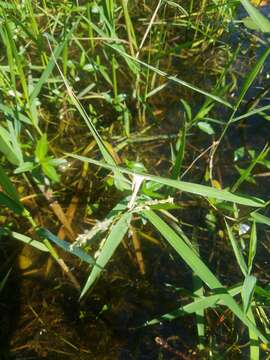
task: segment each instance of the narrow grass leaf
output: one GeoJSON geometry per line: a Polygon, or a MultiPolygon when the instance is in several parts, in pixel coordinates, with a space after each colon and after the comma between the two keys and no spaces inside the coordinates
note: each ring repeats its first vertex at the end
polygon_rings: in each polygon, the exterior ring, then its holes
{"type": "MultiPolygon", "coordinates": [[[[110,36],[98,26],[85,17],[83,15],[82,17],[88,24],[100,37],[105,39],[113,44],[111,45],[113,49],[117,50],[115,51],[125,52],[125,47],[121,44],[122,40],[118,38],[116,33],[110,34],[110,36]]],[[[135,74],[139,74],[140,70],[136,63],[133,62],[135,61],[132,61],[127,57],[124,58],[128,66],[131,71],[135,74]]]]}
{"type": "Polygon", "coordinates": [[[15,201],[7,195],[4,193],[0,191],[0,204],[8,208],[17,214],[21,215],[22,214],[24,209],[23,206],[16,201],[15,201]]]}
{"type": "Polygon", "coordinates": [[[132,215],[130,212],[127,212],[121,215],[119,220],[113,225],[109,234],[102,247],[101,251],[91,272],[81,293],[80,298],[82,298],[87,292],[95,282],[100,275],[102,270],[111,258],[112,256],[128,230],[132,215]]]}
{"type": "Polygon", "coordinates": [[[100,161],[89,158],[82,156],[71,154],[67,154],[68,156],[87,162],[94,164],[113,171],[118,170],[119,172],[133,176],[138,175],[145,177],[146,180],[150,180],[179,190],[208,198],[212,198],[224,201],[227,201],[248,206],[258,207],[262,207],[265,203],[260,199],[253,197],[249,196],[239,195],[233,194],[226,190],[222,190],[207,186],[194,183],[175,180],[157,176],[151,175],[144,173],[136,171],[129,170],[118,166],[113,166],[100,161]]]}
{"type": "MultiPolygon", "coordinates": [[[[256,78],[267,58],[270,52],[270,46],[268,46],[259,58],[256,63],[252,68],[252,69],[245,79],[239,94],[237,102],[235,106],[235,109],[237,109],[242,101],[246,93],[256,78]]],[[[241,0],[243,1],[248,3],[248,1],[246,0],[241,0]]]]}
{"type": "Polygon", "coordinates": [[[237,190],[241,184],[251,176],[251,173],[256,164],[263,160],[267,155],[269,151],[269,149],[268,145],[265,145],[265,146],[258,156],[254,159],[252,161],[248,168],[242,172],[241,176],[238,179],[233,186],[231,190],[233,192],[237,190]]]}
{"type": "Polygon", "coordinates": [[[245,260],[236,240],[232,231],[225,219],[225,221],[229,238],[238,264],[244,276],[246,276],[248,272],[248,269],[245,260]]]}
{"type": "MultiPolygon", "coordinates": [[[[18,71],[19,78],[24,95],[25,98],[28,103],[29,98],[27,84],[26,78],[24,72],[23,66],[21,60],[22,56],[18,53],[16,45],[14,40],[14,36],[12,31],[11,29],[11,25],[12,23],[10,21],[6,20],[2,25],[6,32],[6,45],[8,49],[10,50],[13,56],[13,61],[15,62],[17,73],[18,71]]],[[[13,89],[16,90],[16,88],[13,89]]]]}
{"type": "Polygon", "coordinates": [[[172,179],[178,179],[180,175],[180,172],[182,164],[184,157],[185,152],[186,134],[186,126],[183,126],[181,133],[179,137],[180,144],[179,147],[176,157],[172,172],[172,179]]]}
{"type": "MultiPolygon", "coordinates": [[[[259,360],[260,358],[260,344],[258,336],[250,329],[249,330],[250,348],[250,359],[253,360],[259,360]]],[[[252,310],[251,306],[248,310],[247,315],[252,322],[256,325],[256,321],[252,311],[252,310]]]]}
{"type": "Polygon", "coordinates": [[[54,68],[55,64],[55,59],[57,60],[60,56],[68,40],[69,40],[77,25],[77,22],[72,28],[64,37],[62,41],[58,44],[50,58],[50,59],[47,65],[31,93],[30,98],[30,103],[34,103],[33,102],[38,96],[41,90],[44,83],[46,83],[54,68]]]}
{"type": "MultiPolygon", "coordinates": [[[[201,297],[190,303],[180,307],[166,314],[164,314],[156,318],[146,322],[143,326],[155,325],[163,321],[172,321],[178,318],[178,317],[203,311],[209,308],[212,308],[222,304],[222,302],[220,299],[220,294],[214,294],[205,297],[201,297]]],[[[232,296],[240,294],[242,289],[242,285],[238,286],[232,288],[227,291],[232,296]]]]}
{"type": "Polygon", "coordinates": [[[199,121],[198,124],[197,124],[200,130],[208,134],[209,135],[213,135],[215,132],[213,128],[210,123],[199,121]]]}
{"type": "Polygon", "coordinates": [[[226,106],[227,107],[232,108],[232,105],[225,100],[204,90],[197,87],[185,81],[180,79],[175,76],[170,75],[163,71],[134,57],[133,57],[112,45],[108,44],[106,45],[112,48],[125,58],[128,58],[141,65],[151,70],[157,74],[173,82],[177,83],[177,84],[188,88],[192,90],[210,98],[226,106]]]}
{"type": "Polygon", "coordinates": [[[247,0],[240,0],[243,6],[250,16],[251,18],[257,26],[262,32],[270,34],[270,22],[267,18],[247,0]]]}
{"type": "Polygon", "coordinates": [[[258,330],[254,324],[250,321],[234,299],[206,265],[188,245],[175,233],[173,229],[169,226],[156,214],[150,210],[142,211],[142,215],[152,223],[160,233],[170,244],[186,263],[201,279],[204,283],[212,289],[219,293],[219,298],[222,300],[224,305],[228,307],[233,313],[265,343],[268,343],[268,339],[258,330]]]}
{"type": "Polygon", "coordinates": [[[3,191],[7,193],[8,196],[16,202],[20,203],[20,201],[16,191],[12,183],[1,166],[0,164],[0,184],[2,188],[3,191]]]}
{"type": "MultiPolygon", "coordinates": [[[[53,55],[53,58],[56,65],[61,75],[63,81],[66,87],[68,94],[72,101],[75,106],[84,120],[96,142],[105,161],[113,167],[114,167],[114,171],[119,180],[119,182],[124,189],[128,189],[131,187],[127,183],[125,178],[119,171],[115,161],[110,153],[107,148],[102,138],[96,128],[94,124],[89,116],[74,93],[67,80],[61,70],[56,60],[53,55]]],[[[51,48],[50,42],[49,44],[50,48],[51,48]]]]}
{"type": "Polygon", "coordinates": [[[26,244],[31,246],[41,251],[45,252],[49,252],[48,248],[41,242],[33,239],[23,234],[16,232],[13,231],[9,234],[15,239],[21,241],[26,244]]]}
{"type": "MultiPolygon", "coordinates": [[[[199,350],[204,350],[206,341],[205,336],[205,322],[204,309],[199,309],[195,312],[196,324],[197,331],[198,337],[198,344],[197,346],[199,350]]],[[[200,277],[193,273],[192,279],[193,281],[193,293],[195,298],[203,298],[204,296],[204,285],[200,277]]],[[[198,256],[200,257],[200,254],[198,240],[196,234],[196,229],[193,230],[192,235],[192,243],[188,243],[189,240],[185,235],[182,229],[179,227],[180,231],[179,233],[182,238],[185,239],[186,244],[190,246],[193,246],[198,256]]]]}
{"type": "Polygon", "coordinates": [[[256,254],[257,246],[257,234],[256,225],[256,221],[253,221],[253,223],[251,231],[249,246],[248,266],[248,273],[250,274],[252,269],[254,258],[256,254]]]}
{"type": "Polygon", "coordinates": [[[37,159],[41,162],[45,159],[46,156],[48,151],[48,147],[47,134],[45,133],[46,134],[42,134],[41,138],[37,141],[37,143],[35,151],[35,155],[37,159]]]}
{"type": "Polygon", "coordinates": [[[18,166],[20,164],[21,158],[21,154],[16,152],[12,145],[12,141],[11,137],[9,133],[4,127],[0,126],[0,152],[2,152],[6,157],[8,161],[14,165],[18,166]]]}
{"type": "Polygon", "coordinates": [[[246,314],[251,304],[255,287],[257,280],[255,276],[251,275],[246,275],[243,285],[241,294],[242,296],[244,313],[245,312],[246,314]]]}
{"type": "Polygon", "coordinates": [[[241,120],[252,116],[258,114],[262,113],[262,112],[270,109],[270,105],[265,105],[267,106],[260,107],[246,113],[242,115],[236,117],[231,120],[231,123],[233,123],[241,120]]]}
{"type": "Polygon", "coordinates": [[[2,112],[6,115],[14,119],[18,119],[19,121],[29,125],[30,124],[31,126],[31,120],[29,118],[22,114],[18,111],[16,111],[9,107],[5,105],[1,104],[0,105],[0,111],[2,112]]]}
{"type": "MultiPolygon", "coordinates": [[[[195,313],[196,323],[197,332],[198,336],[198,348],[199,350],[203,350],[205,346],[205,322],[204,309],[197,309],[195,313]]],[[[195,296],[199,298],[203,298],[204,294],[204,290],[203,283],[199,277],[197,275],[193,274],[193,291],[195,296]]]]}
{"type": "Polygon", "coordinates": [[[60,239],[49,231],[49,230],[41,228],[37,231],[38,235],[51,241],[61,248],[65,251],[71,253],[71,254],[76,256],[81,260],[88,263],[88,264],[93,265],[95,264],[95,261],[92,256],[91,256],[81,249],[76,246],[72,246],[72,244],[60,239]]]}
{"type": "Polygon", "coordinates": [[[251,213],[251,215],[252,219],[254,219],[257,223],[266,224],[264,225],[270,226],[270,218],[255,211],[251,213]]]}

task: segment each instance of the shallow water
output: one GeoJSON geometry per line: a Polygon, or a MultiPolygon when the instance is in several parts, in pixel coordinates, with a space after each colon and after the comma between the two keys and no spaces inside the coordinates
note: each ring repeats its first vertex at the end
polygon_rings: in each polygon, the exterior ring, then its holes
{"type": "MultiPolygon", "coordinates": [[[[133,258],[129,258],[124,247],[120,247],[95,288],[83,303],[78,302],[79,293],[62,273],[55,263],[48,272],[48,259],[32,250],[18,253],[15,247],[8,245],[2,255],[3,261],[7,261],[11,255],[18,258],[17,268],[13,272],[7,287],[1,295],[0,305],[4,318],[1,337],[2,349],[1,359],[48,359],[53,360],[70,359],[124,359],[181,359],[181,353],[191,359],[206,358],[204,354],[199,355],[196,346],[197,341],[195,325],[193,316],[182,317],[178,320],[149,327],[141,327],[146,321],[176,308],[190,299],[187,292],[192,289],[192,273],[162,241],[160,246],[143,239],[142,250],[147,275],[140,274],[133,258]],[[158,337],[170,345],[175,352],[169,350],[161,346],[158,337]],[[23,255],[26,261],[24,269],[22,263],[23,255]]],[[[192,237],[194,226],[198,227],[197,234],[200,245],[201,255],[219,277],[223,283],[229,285],[239,280],[239,275],[231,262],[231,253],[224,240],[209,230],[205,221],[208,209],[202,200],[198,200],[182,210],[172,212],[184,223],[183,227],[188,236],[192,237]]],[[[248,148],[260,149],[270,134],[270,127],[268,122],[256,116],[249,120],[246,127],[236,126],[231,128],[226,145],[226,149],[219,158],[217,166],[222,168],[223,187],[232,184],[238,173],[232,170],[231,162],[234,150],[243,145],[248,148]]],[[[158,95],[152,105],[158,114],[151,119],[155,125],[149,135],[176,135],[180,127],[183,113],[178,109],[178,99],[183,90],[172,85],[158,95]]],[[[133,146],[130,157],[136,156],[144,163],[151,173],[168,174],[170,166],[170,140],[140,143],[133,146]]],[[[229,317],[222,324],[220,312],[214,312],[208,316],[208,330],[218,341],[221,354],[233,342],[234,332],[227,329],[231,324],[229,317]]],[[[99,190],[100,177],[98,174],[91,185],[95,192],[87,200],[92,203],[104,196],[102,206],[94,214],[100,221],[118,200],[120,194],[112,194],[115,190],[109,190],[105,195],[101,195],[103,188],[99,190]]],[[[188,146],[188,153],[184,163],[186,167],[204,149],[211,144],[212,139],[197,129],[193,129],[188,146]]],[[[181,60],[173,61],[172,71],[180,74],[184,67],[186,80],[200,81],[200,88],[211,87],[214,80],[212,74],[208,79],[201,70],[193,71],[193,64],[186,61],[181,69],[181,60]]],[[[83,283],[87,276],[87,269],[72,257],[64,255],[65,260],[79,281],[83,283]]],[[[201,182],[205,173],[206,159],[201,159],[184,180],[201,182]]],[[[242,189],[257,195],[268,195],[267,178],[260,180],[259,185],[245,185],[242,189]]],[[[76,170],[67,177],[67,187],[62,199],[62,204],[68,205],[74,188],[72,183],[76,180],[76,170]]],[[[76,230],[81,233],[87,225],[82,220],[86,194],[82,191],[80,208],[76,217],[76,230]]],[[[262,87],[268,85],[266,75],[262,75],[260,82],[254,85],[247,98],[253,98],[262,87]]],[[[229,355],[231,359],[244,359],[246,355],[233,348],[229,355]]],[[[260,254],[262,266],[268,268],[267,258],[261,247],[260,254]]],[[[201,102],[201,98],[195,96],[191,100],[196,109],[201,102]]],[[[77,134],[73,134],[79,141],[83,136],[83,129],[77,134]]],[[[268,246],[270,240],[263,231],[264,243],[268,246]]],[[[157,236],[151,229],[146,229],[148,235],[157,236]]],[[[232,43],[238,37],[234,29],[232,43]]],[[[261,106],[270,100],[266,97],[260,104],[261,106]]],[[[247,340],[244,334],[241,345],[247,340]]],[[[91,186],[87,183],[87,193],[91,186]]],[[[256,53],[257,47],[251,51],[256,53]]],[[[213,60],[216,52],[212,52],[213,60]]],[[[239,58],[244,59],[246,54],[239,58]]]]}

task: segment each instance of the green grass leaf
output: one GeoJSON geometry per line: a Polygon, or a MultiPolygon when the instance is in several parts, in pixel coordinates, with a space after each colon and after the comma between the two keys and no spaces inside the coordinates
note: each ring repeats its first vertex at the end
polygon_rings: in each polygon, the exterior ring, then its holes
{"type": "Polygon", "coordinates": [[[54,165],[53,164],[53,159],[49,158],[46,158],[45,160],[41,162],[41,166],[44,173],[48,178],[55,182],[59,182],[60,180],[60,176],[58,175],[54,165]]]}
{"type": "Polygon", "coordinates": [[[71,154],[67,154],[67,156],[78,159],[82,161],[91,163],[113,171],[117,170],[123,174],[127,174],[132,176],[137,175],[143,176],[146,180],[150,180],[179,190],[208,198],[212,198],[224,201],[227,201],[248,206],[261,207],[266,204],[260,199],[253,197],[249,196],[239,195],[233,194],[226,190],[221,190],[211,187],[194,183],[175,180],[148,174],[136,171],[132,171],[118,166],[117,167],[106,163],[82,156],[71,154]]]}
{"type": "Polygon", "coordinates": [[[30,103],[33,103],[34,101],[38,96],[41,90],[43,85],[46,83],[54,68],[55,64],[55,59],[57,60],[60,56],[67,42],[71,37],[77,25],[77,21],[72,28],[68,33],[63,36],[63,38],[59,44],[58,44],[50,58],[50,59],[47,65],[35,86],[30,96],[30,103]]]}
{"type": "MultiPolygon", "coordinates": [[[[181,316],[184,316],[190,314],[194,314],[197,312],[202,312],[207,309],[215,307],[222,304],[222,302],[220,299],[220,294],[215,294],[215,291],[213,291],[214,294],[207,296],[201,296],[197,298],[192,302],[182,306],[168,313],[162,315],[156,318],[146,322],[143,326],[155,325],[163,321],[172,321],[176,319],[181,316]]],[[[240,287],[239,285],[227,290],[231,296],[234,296],[240,294],[242,289],[242,284],[240,287]]]]}
{"type": "Polygon", "coordinates": [[[2,188],[7,195],[16,202],[20,203],[20,201],[15,188],[3,169],[0,164],[0,184],[2,188]]]}
{"type": "MultiPolygon", "coordinates": [[[[258,336],[255,334],[254,334],[252,330],[249,330],[250,346],[250,359],[253,360],[259,360],[260,358],[260,345],[258,336]]],[[[251,321],[255,324],[256,324],[256,321],[252,311],[252,310],[251,306],[248,310],[247,315],[251,321]]]]}
{"type": "MultiPolygon", "coordinates": [[[[242,101],[246,93],[259,73],[268,56],[270,52],[270,47],[269,45],[261,55],[254,66],[253,65],[252,69],[249,74],[245,77],[244,82],[241,89],[240,90],[235,108],[237,109],[242,101]]],[[[236,121],[232,119],[231,118],[230,122],[236,121]]],[[[247,0],[243,0],[241,1],[248,2],[247,0]]]]}
{"type": "Polygon", "coordinates": [[[163,71],[134,57],[121,50],[113,45],[109,44],[106,45],[112,48],[125,58],[128,58],[141,65],[151,70],[157,74],[177,84],[188,88],[194,91],[212,99],[213,100],[226,106],[227,107],[232,108],[232,105],[225,100],[202,89],[198,88],[198,87],[178,78],[175,76],[170,75],[163,71]]]}
{"type": "Polygon", "coordinates": [[[262,32],[270,34],[270,21],[257,9],[247,0],[240,0],[243,6],[250,16],[256,25],[262,32]]]}
{"type": "Polygon", "coordinates": [[[194,250],[189,247],[181,237],[156,214],[151,210],[142,211],[142,215],[153,224],[158,231],[162,235],[181,257],[185,262],[201,279],[209,288],[219,293],[219,299],[222,300],[223,304],[229,308],[235,315],[265,343],[268,343],[268,339],[256,327],[249,319],[226,289],[206,265],[197,255],[194,250]]]}
{"type": "Polygon", "coordinates": [[[84,251],[80,248],[69,243],[64,240],[59,239],[59,238],[46,229],[41,228],[37,231],[38,235],[51,241],[61,248],[65,251],[77,257],[84,262],[86,262],[91,265],[95,265],[95,261],[92,256],[91,256],[84,251]]]}
{"type": "Polygon", "coordinates": [[[197,124],[200,130],[208,134],[209,135],[213,135],[215,132],[213,128],[210,123],[199,121],[198,124],[197,124]]]}
{"type": "Polygon", "coordinates": [[[130,221],[133,213],[127,212],[120,216],[119,220],[113,225],[108,236],[105,241],[101,249],[100,255],[97,257],[96,264],[92,270],[81,293],[80,298],[82,298],[87,292],[95,282],[100,275],[102,270],[111,258],[115,251],[118,246],[122,240],[129,228],[130,221]]]}
{"type": "Polygon", "coordinates": [[[180,143],[179,148],[177,152],[176,158],[172,171],[172,179],[178,179],[180,175],[180,172],[181,168],[185,153],[186,135],[186,126],[184,125],[179,136],[179,141],[180,143]]]}
{"type": "Polygon", "coordinates": [[[13,238],[20,241],[37,249],[44,252],[49,252],[48,248],[41,242],[33,239],[28,236],[25,235],[14,231],[11,231],[10,234],[13,238]]]}
{"type": "Polygon", "coordinates": [[[241,295],[242,293],[243,304],[243,308],[245,313],[247,313],[249,308],[251,304],[253,295],[257,280],[255,276],[250,275],[246,275],[243,285],[241,295]]]}
{"type": "Polygon", "coordinates": [[[264,225],[270,226],[270,218],[255,211],[251,213],[252,220],[253,218],[256,222],[257,223],[266,224],[264,225]]]}
{"type": "Polygon", "coordinates": [[[0,204],[8,208],[17,214],[21,215],[22,214],[24,209],[22,205],[14,200],[4,193],[0,191],[0,204]]]}
{"type": "Polygon", "coordinates": [[[253,225],[251,231],[249,246],[248,264],[248,273],[250,274],[252,269],[254,258],[256,254],[257,246],[257,236],[256,225],[256,221],[253,221],[253,225]]]}
{"type": "Polygon", "coordinates": [[[236,240],[232,231],[230,227],[226,221],[225,221],[229,238],[235,255],[237,262],[244,276],[246,276],[248,272],[248,269],[245,260],[236,240]]]}
{"type": "Polygon", "coordinates": [[[19,146],[19,150],[18,152],[18,147],[13,146],[12,140],[13,140],[11,135],[4,127],[0,126],[0,152],[2,152],[6,157],[8,161],[14,165],[18,166],[21,163],[22,159],[22,155],[19,146]]]}
{"type": "Polygon", "coordinates": [[[46,156],[48,151],[48,146],[47,135],[45,132],[37,142],[37,143],[35,151],[35,155],[38,161],[40,162],[44,161],[44,160],[46,156]]]}
{"type": "MultiPolygon", "coordinates": [[[[266,145],[265,146],[256,158],[252,160],[252,161],[248,168],[243,171],[241,175],[232,187],[231,190],[233,192],[237,190],[242,183],[248,179],[251,175],[252,170],[253,170],[257,163],[258,163],[264,159],[267,155],[269,151],[269,147],[270,146],[266,145]]],[[[252,176],[251,179],[253,179],[252,176]]]]}

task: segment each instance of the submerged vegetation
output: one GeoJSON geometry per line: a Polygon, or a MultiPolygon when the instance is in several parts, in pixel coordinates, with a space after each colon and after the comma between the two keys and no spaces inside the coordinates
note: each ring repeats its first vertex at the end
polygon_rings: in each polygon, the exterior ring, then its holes
{"type": "MultiPolygon", "coordinates": [[[[6,300],[25,279],[42,270],[29,286],[35,288],[40,280],[48,284],[49,298],[38,299],[44,308],[52,309],[54,301],[50,296],[60,297],[70,313],[75,310],[66,303],[76,303],[76,315],[68,313],[73,320],[91,324],[91,335],[100,346],[75,339],[69,334],[61,334],[61,325],[50,330],[50,318],[44,319],[31,303],[37,296],[21,293],[20,302],[25,302],[43,329],[33,346],[25,340],[2,345],[4,359],[14,358],[18,355],[63,359],[69,356],[84,359],[168,359],[223,359],[266,359],[270,358],[269,289],[269,168],[269,84],[270,22],[263,8],[255,7],[247,0],[232,2],[145,0],[49,1],[1,1],[0,126],[0,241],[1,257],[0,300],[1,312],[7,309],[6,300]],[[98,338],[95,332],[105,339],[104,329],[99,330],[101,317],[115,310],[104,288],[109,282],[113,293],[120,297],[122,287],[138,293],[140,316],[128,316],[125,302],[117,311],[126,319],[121,331],[127,341],[111,353],[114,344],[98,338]],[[50,345],[37,345],[43,333],[49,333],[50,345]],[[129,339],[139,334],[142,342],[129,339]],[[191,335],[189,340],[184,337],[185,330],[191,335]],[[57,348],[56,338],[64,347],[57,348]],[[132,287],[128,281],[138,284],[132,287]]],[[[12,339],[13,320],[2,321],[1,336],[12,339]]]]}

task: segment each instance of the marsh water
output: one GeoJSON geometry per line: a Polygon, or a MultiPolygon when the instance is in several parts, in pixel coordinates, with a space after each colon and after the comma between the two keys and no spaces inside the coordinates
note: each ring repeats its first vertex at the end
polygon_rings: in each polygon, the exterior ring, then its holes
{"type": "MultiPolygon", "coordinates": [[[[186,302],[192,290],[193,275],[174,252],[148,227],[141,235],[141,249],[146,274],[140,272],[133,252],[130,256],[127,248],[121,245],[91,293],[79,303],[79,291],[62,272],[57,264],[51,262],[47,256],[27,247],[19,248],[9,237],[4,238],[2,258],[9,265],[12,259],[17,259],[8,283],[1,295],[0,303],[2,316],[1,331],[1,359],[31,360],[46,359],[54,360],[71,359],[123,360],[182,359],[208,358],[202,352],[198,356],[195,320],[193,316],[183,316],[171,322],[162,322],[153,326],[143,326],[147,321],[173,310],[186,302]]],[[[143,162],[150,173],[167,175],[170,167],[170,148],[172,136],[177,136],[183,115],[178,99],[184,90],[171,83],[155,100],[156,116],[151,132],[146,135],[154,137],[155,141],[144,139],[134,142],[131,157],[135,156],[143,162]]],[[[180,221],[187,235],[191,237],[196,233],[201,255],[226,286],[239,281],[239,275],[231,258],[231,251],[222,237],[217,236],[218,228],[213,232],[206,222],[207,209],[203,201],[188,199],[182,209],[178,209],[174,214],[180,221]]],[[[261,150],[270,134],[269,122],[256,115],[245,125],[234,126],[225,140],[222,152],[218,154],[217,168],[221,168],[219,181],[223,188],[231,184],[239,173],[233,173],[231,163],[235,150],[241,147],[257,151],[261,150]]],[[[214,67],[219,65],[225,55],[221,49],[213,47],[207,54],[203,53],[199,59],[199,68],[193,61],[174,58],[169,71],[191,82],[200,83],[200,88],[211,88],[215,77],[214,67]],[[207,61],[213,68],[213,74],[206,76],[203,69],[207,61]]],[[[101,221],[122,195],[109,188],[104,196],[99,189],[99,176],[86,181],[85,187],[88,191],[79,193],[79,208],[73,224],[78,234],[92,227],[91,222],[85,223],[83,213],[87,202],[93,204],[101,202],[94,215],[101,221]]],[[[231,329],[230,314],[223,320],[221,312],[213,311],[208,317],[208,331],[213,342],[218,338],[220,358],[245,359],[246,336],[240,341],[242,348],[231,349],[227,358],[228,345],[236,341],[235,329],[231,329]]],[[[211,137],[199,130],[193,131],[192,137],[185,160],[186,167],[205,149],[211,145],[211,137]]],[[[260,47],[253,36],[254,45],[246,52],[244,46],[233,69],[241,84],[241,76],[255,60],[260,47]]],[[[66,192],[61,194],[61,205],[68,206],[74,190],[72,186],[81,164],[73,164],[74,171],[65,175],[66,192]]],[[[67,254],[63,254],[64,259],[81,285],[87,277],[88,268],[67,254]]],[[[269,195],[267,175],[261,176],[258,171],[259,185],[249,183],[243,189],[258,196],[269,195]]],[[[252,101],[269,83],[269,63],[247,97],[252,101]]],[[[201,183],[205,171],[205,161],[198,161],[195,168],[183,179],[201,183]]],[[[240,26],[233,27],[229,35],[232,45],[243,41],[248,32],[240,26]]],[[[260,249],[261,265],[269,270],[268,254],[266,250],[270,245],[269,235],[264,234],[265,240],[260,249]]],[[[190,99],[195,110],[201,100],[195,97],[190,99]]],[[[82,132],[72,134],[73,142],[80,141],[82,132]]],[[[268,93],[259,105],[263,106],[270,99],[268,93]]],[[[240,327],[239,332],[244,334],[244,330],[240,327]]],[[[270,279],[265,274],[265,282],[270,279]]],[[[46,217],[46,208],[43,213],[46,217]]]]}

